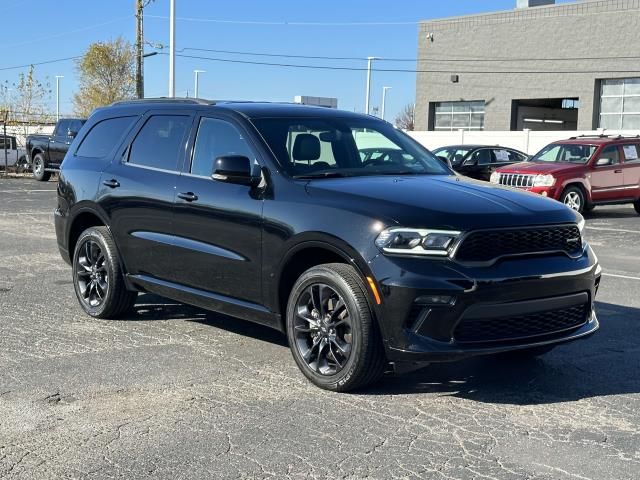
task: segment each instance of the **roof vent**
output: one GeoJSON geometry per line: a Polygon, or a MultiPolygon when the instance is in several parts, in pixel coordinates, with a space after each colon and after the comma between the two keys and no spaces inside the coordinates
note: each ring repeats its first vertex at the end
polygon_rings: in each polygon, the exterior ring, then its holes
{"type": "Polygon", "coordinates": [[[517,8],[525,8],[542,6],[555,4],[555,0],[517,0],[517,8]]]}

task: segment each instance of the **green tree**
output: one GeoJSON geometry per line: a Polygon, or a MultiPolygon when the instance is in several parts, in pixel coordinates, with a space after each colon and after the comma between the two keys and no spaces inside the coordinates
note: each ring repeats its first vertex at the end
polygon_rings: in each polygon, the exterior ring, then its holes
{"type": "Polygon", "coordinates": [[[79,76],[79,90],[74,97],[74,108],[77,115],[86,117],[96,108],[111,104],[116,101],[133,98],[135,94],[135,53],[131,44],[121,37],[108,42],[99,42],[91,44],[85,54],[77,63],[77,69],[79,76]]]}

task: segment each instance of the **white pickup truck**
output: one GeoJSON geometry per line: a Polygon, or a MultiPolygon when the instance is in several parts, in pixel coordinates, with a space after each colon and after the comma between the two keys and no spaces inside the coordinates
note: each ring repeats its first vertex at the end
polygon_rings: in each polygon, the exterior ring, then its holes
{"type": "Polygon", "coordinates": [[[19,170],[24,170],[28,165],[25,149],[18,146],[15,136],[4,136],[0,135],[0,169],[5,169],[5,147],[6,149],[6,166],[11,167],[15,167],[19,170]]]}

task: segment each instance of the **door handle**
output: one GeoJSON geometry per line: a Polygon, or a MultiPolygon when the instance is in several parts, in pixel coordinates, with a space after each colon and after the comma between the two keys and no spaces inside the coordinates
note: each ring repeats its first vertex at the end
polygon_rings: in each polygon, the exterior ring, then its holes
{"type": "Polygon", "coordinates": [[[120,186],[120,183],[115,179],[109,179],[111,180],[107,180],[103,181],[103,185],[104,185],[110,188],[116,188],[120,186]]]}
{"type": "Polygon", "coordinates": [[[620,169],[616,169],[618,170],[614,170],[614,173],[620,173],[624,172],[620,169]]]}
{"type": "Polygon", "coordinates": [[[198,196],[192,192],[188,192],[184,193],[180,193],[177,195],[179,199],[180,198],[188,202],[198,201],[198,196]]]}

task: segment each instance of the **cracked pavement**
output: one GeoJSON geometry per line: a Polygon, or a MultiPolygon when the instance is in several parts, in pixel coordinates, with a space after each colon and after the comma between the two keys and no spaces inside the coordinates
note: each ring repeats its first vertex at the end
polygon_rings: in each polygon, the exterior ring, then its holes
{"type": "Polygon", "coordinates": [[[311,386],[297,369],[281,333],[149,295],[140,295],[134,312],[119,321],[94,320],[83,314],[74,296],[70,269],[58,255],[53,224],[56,182],[39,183],[25,179],[0,180],[0,477],[14,479],[71,478],[290,478],[591,479],[640,479],[640,278],[640,259],[636,251],[640,238],[640,217],[629,206],[598,208],[587,219],[587,232],[605,270],[598,302],[601,331],[589,339],[563,346],[536,360],[509,363],[497,358],[480,358],[453,364],[434,365],[405,376],[389,376],[373,388],[351,395],[329,393],[311,386]]]}

